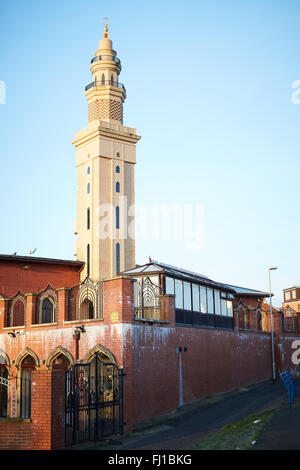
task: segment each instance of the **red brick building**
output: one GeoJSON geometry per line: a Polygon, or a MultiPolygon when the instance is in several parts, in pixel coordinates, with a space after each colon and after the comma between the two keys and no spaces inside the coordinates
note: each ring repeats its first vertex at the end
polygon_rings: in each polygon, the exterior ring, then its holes
{"type": "MultiPolygon", "coordinates": [[[[270,332],[264,330],[255,316],[263,311],[261,300],[266,293],[233,287],[184,270],[152,262],[95,285],[89,278],[80,283],[81,262],[33,258],[0,256],[1,297],[0,304],[0,353],[1,377],[9,381],[1,387],[0,448],[56,449],[78,442],[123,432],[128,433],[139,424],[150,419],[175,410],[184,404],[212,395],[269,379],[272,373],[270,332]],[[100,394],[106,390],[106,397],[99,397],[98,436],[88,434],[91,422],[84,407],[85,395],[81,395],[82,409],[76,411],[68,401],[71,395],[68,381],[94,378],[93,366],[96,352],[99,363],[100,394]],[[249,323],[241,322],[241,305],[245,306],[251,295],[251,315],[249,323]],[[117,387],[117,404],[113,405],[109,394],[117,387]],[[67,368],[72,371],[64,382],[67,368]]],[[[276,360],[281,369],[289,364],[288,350],[291,338],[285,336],[283,345],[280,322],[274,322],[279,352],[286,351],[276,360]]]]}

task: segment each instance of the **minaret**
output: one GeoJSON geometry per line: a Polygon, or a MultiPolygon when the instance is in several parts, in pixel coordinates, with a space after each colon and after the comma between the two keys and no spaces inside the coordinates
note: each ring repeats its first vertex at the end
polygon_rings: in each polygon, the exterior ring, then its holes
{"type": "Polygon", "coordinates": [[[105,23],[104,33],[94,57],[91,62],[90,70],[94,79],[85,89],[85,93],[88,103],[88,125],[77,133],[72,142],[76,149],[77,183],[77,216],[75,232],[77,239],[75,252],[78,259],[86,262],[85,267],[82,273],[82,279],[88,276],[94,281],[98,281],[116,276],[120,272],[135,266],[134,213],[134,172],[136,160],[136,144],[140,138],[136,133],[136,129],[123,126],[123,104],[126,98],[126,89],[118,80],[121,69],[121,63],[113,49],[112,42],[109,38],[108,23],[105,23]]]}

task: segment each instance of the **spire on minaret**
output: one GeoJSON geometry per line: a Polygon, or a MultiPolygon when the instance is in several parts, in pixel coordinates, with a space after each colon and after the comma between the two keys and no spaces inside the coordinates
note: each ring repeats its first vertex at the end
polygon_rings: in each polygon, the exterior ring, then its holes
{"type": "Polygon", "coordinates": [[[109,37],[108,28],[108,24],[109,26],[110,22],[109,18],[105,17],[104,17],[102,21],[103,25],[104,23],[104,28],[103,39],[108,39],[109,37]]]}
{"type": "Polygon", "coordinates": [[[93,82],[88,85],[85,90],[85,94],[88,102],[88,122],[95,120],[114,121],[123,124],[123,104],[126,98],[126,91],[124,86],[119,81],[119,75],[121,71],[121,62],[113,48],[112,42],[109,38],[108,26],[110,22],[108,18],[103,19],[104,28],[103,37],[99,43],[99,49],[95,52],[95,56],[91,61],[90,71],[93,77],[93,82]]]}

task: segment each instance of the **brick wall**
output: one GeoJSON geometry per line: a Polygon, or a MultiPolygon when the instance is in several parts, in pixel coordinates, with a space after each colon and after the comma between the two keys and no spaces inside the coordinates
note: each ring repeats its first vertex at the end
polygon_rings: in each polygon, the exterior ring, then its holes
{"type": "Polygon", "coordinates": [[[32,389],[31,412],[31,419],[0,419],[0,449],[11,450],[46,450],[63,449],[65,441],[64,431],[65,385],[65,380],[64,371],[59,370],[47,371],[34,370],[32,373],[32,389]]]}
{"type": "Polygon", "coordinates": [[[133,333],[133,357],[132,366],[134,387],[133,388],[133,423],[137,423],[174,410],[184,404],[196,401],[202,398],[231,390],[251,384],[258,383],[270,378],[272,374],[270,333],[242,332],[220,330],[179,327],[174,328],[142,325],[134,328],[133,333]]]}
{"type": "Polygon", "coordinates": [[[12,419],[0,419],[0,450],[28,450],[32,449],[32,429],[30,420],[12,419]]]}

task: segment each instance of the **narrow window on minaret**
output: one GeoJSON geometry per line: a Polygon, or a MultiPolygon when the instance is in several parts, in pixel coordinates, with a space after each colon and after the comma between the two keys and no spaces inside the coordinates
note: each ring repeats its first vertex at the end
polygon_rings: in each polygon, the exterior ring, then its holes
{"type": "Polygon", "coordinates": [[[120,212],[119,207],[116,207],[116,229],[119,229],[120,227],[120,212]]]}
{"type": "Polygon", "coordinates": [[[119,193],[120,193],[120,184],[118,181],[116,184],[116,192],[119,193]]]}
{"type": "Polygon", "coordinates": [[[90,183],[88,183],[87,186],[87,193],[90,194],[90,183]]]}
{"type": "Polygon", "coordinates": [[[118,242],[116,245],[116,273],[119,274],[120,270],[120,245],[118,242]]]}
{"type": "Polygon", "coordinates": [[[102,74],[102,79],[101,80],[102,84],[105,84],[105,76],[106,75],[102,74]]]}
{"type": "Polygon", "coordinates": [[[90,208],[88,208],[87,211],[87,230],[91,229],[90,228],[90,208]]]}
{"type": "Polygon", "coordinates": [[[91,276],[90,275],[90,246],[88,243],[87,248],[87,277],[91,276]]]}
{"type": "Polygon", "coordinates": [[[116,173],[120,173],[120,167],[118,166],[116,166],[116,173]]]}
{"type": "Polygon", "coordinates": [[[90,167],[88,167],[87,170],[87,174],[90,174],[90,167]]]}
{"type": "Polygon", "coordinates": [[[111,77],[111,84],[114,85],[114,78],[112,74],[111,77]]]}

